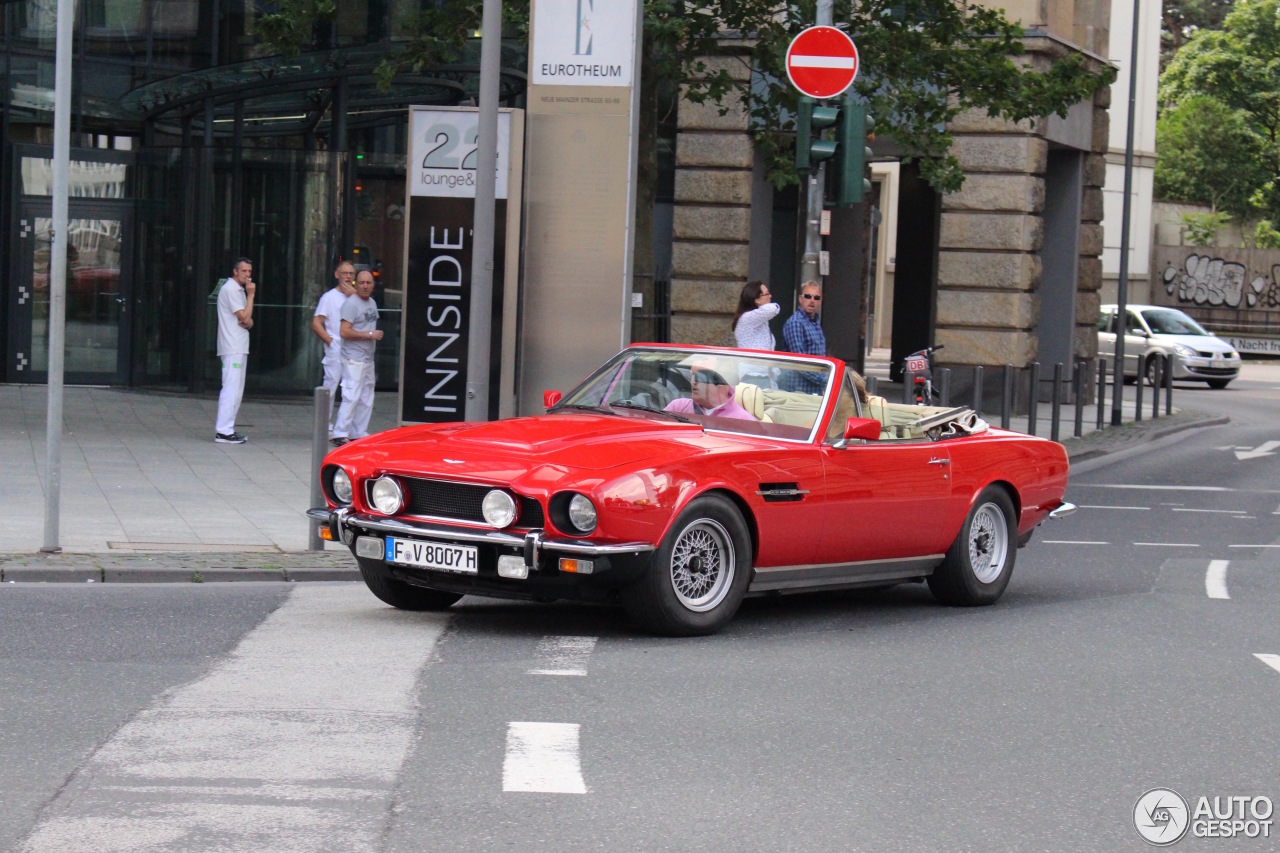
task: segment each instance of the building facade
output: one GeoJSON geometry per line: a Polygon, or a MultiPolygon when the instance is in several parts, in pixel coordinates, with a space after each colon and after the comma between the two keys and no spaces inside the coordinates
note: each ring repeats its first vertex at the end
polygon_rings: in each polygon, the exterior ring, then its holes
{"type": "MultiPolygon", "coordinates": [[[[408,38],[424,0],[365,0],[339,3],[333,20],[316,28],[313,49],[289,58],[268,55],[260,36],[262,15],[275,5],[245,0],[81,0],[76,5],[73,69],[66,381],[200,391],[219,376],[213,350],[212,292],[240,255],[252,259],[258,290],[255,331],[248,375],[250,393],[307,391],[317,383],[321,352],[308,327],[317,297],[332,284],[332,267],[339,256],[375,270],[387,344],[380,348],[380,386],[395,387],[404,208],[407,106],[470,104],[478,85],[478,49],[472,44],[449,65],[397,74],[388,90],[379,87],[373,74],[379,62],[408,38]]],[[[3,381],[44,382],[47,365],[48,286],[55,16],[55,0],[27,0],[0,4],[0,256],[4,266],[3,381]]],[[[524,96],[524,51],[504,43],[501,93],[504,106],[519,106],[524,96]]]]}

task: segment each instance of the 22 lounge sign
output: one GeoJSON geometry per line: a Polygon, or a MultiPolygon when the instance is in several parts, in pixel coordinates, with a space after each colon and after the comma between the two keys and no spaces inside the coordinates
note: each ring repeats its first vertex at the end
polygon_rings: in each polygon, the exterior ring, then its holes
{"type": "MultiPolygon", "coordinates": [[[[476,175],[479,165],[477,152],[478,112],[468,108],[412,108],[410,126],[412,135],[407,180],[410,199],[406,226],[407,258],[403,311],[400,423],[456,422],[465,418],[465,402],[476,175]]],[[[512,112],[499,112],[495,218],[493,328],[501,328],[509,191],[511,180],[511,153],[512,112]]],[[[491,365],[501,365],[501,337],[494,335],[491,365]]],[[[498,382],[494,381],[490,407],[496,405],[498,382]]]]}
{"type": "Polygon", "coordinates": [[[637,0],[538,0],[532,36],[530,67],[530,84],[540,85],[628,87],[632,85],[636,38],[637,0]]]}
{"type": "MultiPolygon", "coordinates": [[[[474,198],[476,171],[478,167],[478,112],[472,111],[429,109],[419,109],[412,112],[413,155],[412,160],[414,171],[410,181],[411,196],[474,198]]],[[[505,112],[499,114],[497,175],[495,195],[499,199],[508,198],[508,185],[511,115],[505,112]]]]}

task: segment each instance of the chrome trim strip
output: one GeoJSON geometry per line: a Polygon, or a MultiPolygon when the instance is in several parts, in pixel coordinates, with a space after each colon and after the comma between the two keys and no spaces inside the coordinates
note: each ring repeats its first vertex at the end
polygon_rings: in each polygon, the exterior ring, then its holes
{"type": "Polygon", "coordinates": [[[769,567],[756,567],[757,574],[780,572],[808,570],[828,570],[821,572],[815,571],[815,574],[827,574],[834,570],[854,568],[867,569],[877,566],[888,566],[937,561],[946,558],[944,553],[896,559],[889,559],[873,560],[844,563],[788,565],[769,567]]]}
{"type": "MultiPolygon", "coordinates": [[[[343,514],[343,524],[386,533],[457,541],[513,548],[525,553],[526,545],[532,538],[534,556],[541,549],[578,554],[601,556],[613,554],[629,554],[655,551],[655,545],[639,542],[595,545],[588,543],[561,540],[547,539],[542,531],[532,531],[528,534],[518,535],[496,531],[474,531],[402,521],[395,519],[343,514]]],[[[333,514],[344,513],[341,509],[335,510],[333,514]]]]}
{"type": "Polygon", "coordinates": [[[788,497],[801,496],[810,494],[810,490],[800,489],[783,489],[755,490],[757,495],[768,497],[788,497]]]}
{"type": "Polygon", "coordinates": [[[1072,514],[1077,510],[1077,505],[1065,502],[1057,508],[1049,513],[1049,518],[1054,519],[1060,519],[1072,514]]]}

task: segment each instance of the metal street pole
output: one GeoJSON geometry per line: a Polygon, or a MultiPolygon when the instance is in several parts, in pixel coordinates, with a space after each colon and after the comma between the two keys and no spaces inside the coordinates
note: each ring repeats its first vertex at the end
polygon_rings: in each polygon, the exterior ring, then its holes
{"type": "Polygon", "coordinates": [[[54,144],[52,182],[52,222],[49,295],[47,408],[46,419],[46,469],[44,535],[42,553],[57,553],[61,551],[59,540],[61,469],[61,445],[63,418],[63,387],[65,363],[65,327],[68,221],[68,198],[72,43],[75,0],[58,0],[56,10],[54,119],[54,144]]]}
{"type": "MultiPolygon", "coordinates": [[[[820,230],[821,215],[824,208],[825,182],[825,163],[820,163],[811,169],[808,181],[807,192],[805,246],[801,267],[801,283],[808,281],[821,282],[819,262],[822,245],[820,230]]],[[[815,25],[831,26],[833,18],[833,0],[818,0],[815,25]]],[[[802,140],[797,140],[797,144],[801,144],[802,140]]]]}
{"type": "MultiPolygon", "coordinates": [[[[1122,423],[1124,344],[1127,313],[1127,295],[1130,240],[1131,200],[1135,119],[1136,90],[1138,70],[1139,28],[1140,0],[1134,0],[1129,75],[1128,107],[1124,169],[1121,248],[1117,294],[1117,302],[1111,424],[1116,427],[1122,423]]],[[[1137,382],[1142,382],[1142,369],[1139,365],[1137,382]]]]}
{"type": "Polygon", "coordinates": [[[497,137],[502,5],[500,0],[483,0],[477,152],[477,167],[474,214],[470,314],[468,326],[468,344],[465,419],[470,422],[488,420],[490,358],[494,260],[496,194],[497,137]]]}

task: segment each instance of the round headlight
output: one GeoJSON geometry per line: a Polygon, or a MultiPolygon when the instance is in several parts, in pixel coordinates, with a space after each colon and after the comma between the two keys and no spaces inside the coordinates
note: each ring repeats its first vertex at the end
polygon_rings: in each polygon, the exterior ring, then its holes
{"type": "Polygon", "coordinates": [[[495,489],[487,493],[482,502],[482,513],[486,522],[496,528],[504,528],[510,525],[515,521],[517,509],[515,501],[510,494],[504,491],[495,489]]]}
{"type": "Polygon", "coordinates": [[[392,515],[400,511],[403,505],[403,491],[397,482],[391,477],[384,476],[379,478],[373,483],[370,494],[373,505],[379,512],[388,515],[392,515]]]}
{"type": "Polygon", "coordinates": [[[351,503],[353,496],[352,484],[350,479],[346,472],[342,468],[338,468],[333,475],[332,480],[332,488],[333,494],[339,503],[345,505],[351,503]]]}
{"type": "Polygon", "coordinates": [[[578,494],[571,499],[568,509],[569,520],[580,532],[589,533],[596,528],[597,520],[597,512],[591,501],[585,496],[578,494]]]}

